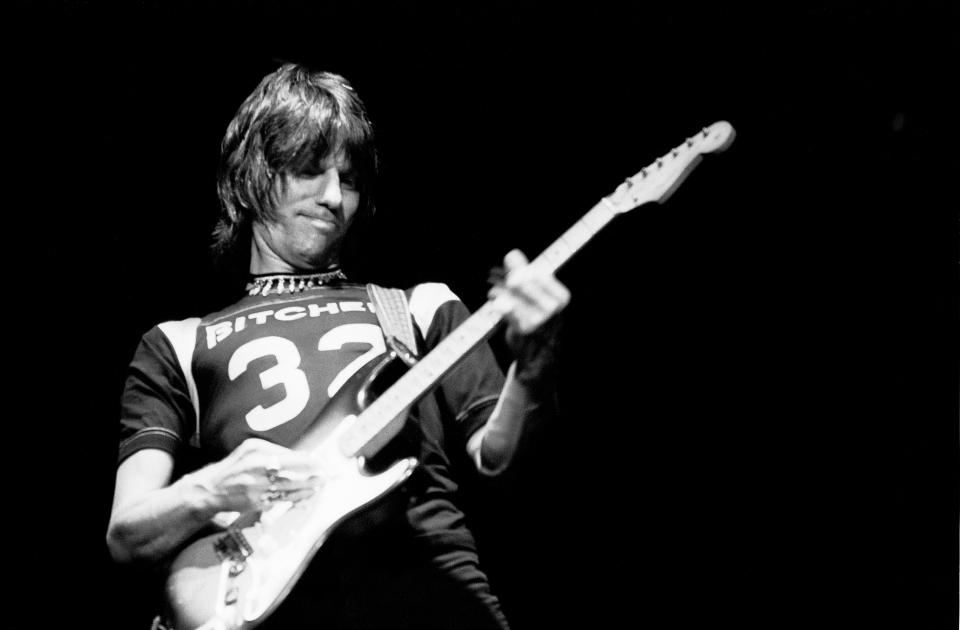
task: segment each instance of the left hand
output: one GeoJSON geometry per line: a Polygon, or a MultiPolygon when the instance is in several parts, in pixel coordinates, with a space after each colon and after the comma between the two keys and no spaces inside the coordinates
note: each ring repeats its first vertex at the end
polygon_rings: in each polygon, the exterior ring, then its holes
{"type": "Polygon", "coordinates": [[[514,355],[521,363],[532,358],[545,347],[551,346],[557,329],[558,313],[564,309],[570,300],[570,292],[549,270],[531,264],[520,250],[512,250],[504,258],[505,278],[491,288],[488,295],[497,301],[507,321],[507,343],[514,355]]]}

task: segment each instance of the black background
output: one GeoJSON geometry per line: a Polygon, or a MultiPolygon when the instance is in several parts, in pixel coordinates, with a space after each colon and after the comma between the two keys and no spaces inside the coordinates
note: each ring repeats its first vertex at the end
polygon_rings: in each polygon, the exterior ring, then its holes
{"type": "Polygon", "coordinates": [[[694,625],[955,628],[957,621],[956,99],[957,11],[946,3],[816,3],[773,9],[527,4],[311,3],[249,2],[14,3],[8,11],[6,62],[6,319],[9,424],[8,523],[13,527],[19,597],[7,606],[34,623],[76,619],[103,628],[144,628],[143,589],[111,565],[103,542],[112,491],[118,400],[127,363],[141,333],[155,322],[207,313],[219,300],[206,249],[218,209],[214,181],[220,139],[239,103],[280,61],[300,61],[347,75],[365,100],[377,128],[382,174],[372,263],[384,262],[381,281],[403,285],[426,279],[447,282],[474,309],[485,299],[487,273],[511,247],[537,253],[621,181],[707,124],[728,119],[739,135],[728,153],[708,157],[666,205],[646,206],[620,218],[558,274],[574,293],[565,319],[561,390],[564,412],[507,478],[474,487],[466,498],[488,572],[516,629],[581,625],[694,625]]]}

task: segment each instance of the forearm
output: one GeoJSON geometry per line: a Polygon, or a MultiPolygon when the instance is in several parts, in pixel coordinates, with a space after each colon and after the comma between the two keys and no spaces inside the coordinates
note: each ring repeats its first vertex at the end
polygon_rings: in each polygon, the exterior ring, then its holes
{"type": "Polygon", "coordinates": [[[118,562],[141,561],[152,564],[167,557],[200,529],[211,523],[226,525],[225,513],[245,513],[262,508],[265,494],[282,496],[287,501],[297,501],[312,495],[320,481],[312,456],[307,452],[299,452],[256,438],[249,438],[222,460],[208,465],[171,483],[174,459],[163,450],[144,449],[128,457],[118,468],[115,498],[107,539],[111,553],[118,562]]]}
{"type": "Polygon", "coordinates": [[[552,384],[519,377],[517,363],[513,362],[508,370],[506,380],[497,404],[484,426],[472,436],[468,443],[468,452],[481,473],[491,475],[497,475],[508,467],[532,427],[544,416],[555,412],[555,400],[552,384]]]}
{"type": "Polygon", "coordinates": [[[107,534],[107,541],[111,554],[116,561],[121,563],[138,562],[152,564],[163,560],[176,550],[189,538],[207,524],[218,511],[211,499],[211,494],[196,475],[186,475],[171,485],[148,492],[127,504],[119,506],[115,509],[107,534]]]}

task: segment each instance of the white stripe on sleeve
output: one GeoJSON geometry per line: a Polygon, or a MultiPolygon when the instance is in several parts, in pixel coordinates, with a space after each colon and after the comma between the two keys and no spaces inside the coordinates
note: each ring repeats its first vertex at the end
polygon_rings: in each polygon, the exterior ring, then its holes
{"type": "Polygon", "coordinates": [[[194,446],[199,446],[200,423],[198,390],[192,372],[192,358],[196,341],[196,332],[201,318],[190,318],[182,321],[171,321],[162,323],[157,326],[165,335],[173,347],[182,372],[185,378],[188,390],[194,410],[196,426],[192,441],[194,446]]]}

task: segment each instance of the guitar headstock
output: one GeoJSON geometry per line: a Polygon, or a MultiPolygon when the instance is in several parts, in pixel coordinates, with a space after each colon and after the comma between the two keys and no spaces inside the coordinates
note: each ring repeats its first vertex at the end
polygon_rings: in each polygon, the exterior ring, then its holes
{"type": "Polygon", "coordinates": [[[633,176],[627,179],[609,196],[604,198],[605,204],[617,213],[624,213],[634,208],[649,202],[664,203],[701,159],[703,154],[723,152],[733,141],[736,132],[727,121],[719,121],[707,127],[633,176]]]}

